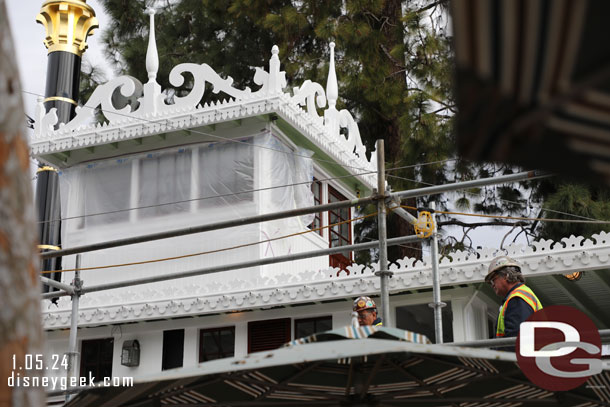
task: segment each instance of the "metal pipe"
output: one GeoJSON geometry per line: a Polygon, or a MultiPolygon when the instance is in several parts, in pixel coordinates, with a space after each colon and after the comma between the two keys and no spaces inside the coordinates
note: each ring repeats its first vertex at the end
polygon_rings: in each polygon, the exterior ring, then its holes
{"type": "Polygon", "coordinates": [[[399,216],[408,222],[409,224],[414,225],[417,223],[417,218],[412,215],[407,211],[399,206],[401,205],[395,201],[392,201],[388,206],[388,207],[391,211],[399,216]]]}
{"type": "MultiPolygon", "coordinates": [[[[68,294],[72,295],[74,292],[73,287],[69,285],[56,281],[43,276],[41,276],[40,279],[42,284],[57,288],[64,291],[68,294]]],[[[56,291],[51,293],[56,294],[56,291]]]]}
{"type": "MultiPolygon", "coordinates": [[[[379,270],[374,274],[380,277],[381,305],[381,317],[385,326],[389,327],[393,327],[390,311],[389,298],[389,278],[393,273],[388,270],[387,247],[387,211],[384,198],[377,201],[378,215],[379,260],[379,270]]],[[[385,198],[385,182],[386,184],[385,168],[384,139],[378,139],[376,143],[377,161],[377,177],[378,185],[377,190],[378,196],[385,198]]]]}
{"type": "MultiPolygon", "coordinates": [[[[362,198],[291,210],[219,222],[186,228],[121,239],[64,249],[58,251],[42,253],[40,258],[44,259],[111,248],[186,235],[239,226],[309,214],[342,208],[365,205],[374,202],[379,196],[370,196],[362,198]]],[[[510,175],[456,183],[422,188],[388,194],[388,198],[404,198],[435,194],[456,190],[506,182],[513,182],[550,176],[552,175],[536,171],[530,171],[510,175]]]]}
{"type": "Polygon", "coordinates": [[[46,299],[51,299],[60,297],[65,296],[70,296],[71,294],[64,291],[56,291],[54,292],[50,292],[44,293],[41,295],[41,299],[45,300],[46,299]]]}
{"type": "MultiPolygon", "coordinates": [[[[80,278],[81,255],[76,255],[75,274],[72,284],[73,295],[71,296],[72,304],[71,323],[69,337],[68,362],[67,379],[69,384],[71,378],[74,377],[78,379],[78,372],[77,367],[79,360],[79,353],[77,350],[77,340],[78,318],[79,300],[82,287],[82,282],[80,278]]],[[[66,402],[68,402],[72,396],[68,393],[66,396],[66,402]]]]}
{"type": "Polygon", "coordinates": [[[436,215],[434,211],[436,208],[436,203],[431,201],[432,217],[434,228],[432,238],[430,241],[433,290],[433,302],[428,305],[434,309],[434,321],[436,344],[443,344],[442,309],[447,304],[441,301],[441,292],[440,285],[439,266],[438,243],[438,236],[436,222],[436,215]]]}
{"type": "Polygon", "coordinates": [[[538,179],[553,176],[553,174],[535,170],[524,172],[494,177],[453,183],[433,186],[409,190],[397,192],[388,195],[392,198],[396,197],[401,198],[412,198],[427,195],[431,195],[458,190],[504,183],[538,179]]]}
{"type": "Polygon", "coordinates": [[[378,198],[375,195],[363,198],[343,201],[303,208],[296,209],[237,219],[234,219],[185,228],[120,239],[75,247],[52,252],[42,253],[41,258],[49,258],[93,251],[170,238],[228,228],[242,226],[255,223],[269,221],[321,212],[347,207],[369,204],[378,198]]]}
{"type": "MultiPolygon", "coordinates": [[[[499,338],[478,340],[458,342],[447,343],[446,345],[451,346],[459,346],[479,348],[493,347],[497,347],[514,346],[516,342],[516,337],[510,337],[506,338],[499,338]]],[[[606,343],[610,342],[610,329],[603,330],[599,330],[600,338],[601,336],[602,343],[606,343]]]]}
{"type": "MultiPolygon", "coordinates": [[[[378,247],[379,241],[370,242],[324,249],[289,255],[275,257],[225,265],[214,266],[172,274],[156,276],[128,281],[115,282],[94,286],[84,287],[80,290],[81,294],[137,285],[189,277],[245,268],[272,264],[314,257],[330,255],[346,251],[353,251],[364,250],[378,247]]],[[[407,236],[387,240],[387,245],[390,246],[421,241],[420,237],[414,236],[407,236]]],[[[53,298],[68,295],[67,293],[54,292],[41,295],[43,299],[53,298]]]]}

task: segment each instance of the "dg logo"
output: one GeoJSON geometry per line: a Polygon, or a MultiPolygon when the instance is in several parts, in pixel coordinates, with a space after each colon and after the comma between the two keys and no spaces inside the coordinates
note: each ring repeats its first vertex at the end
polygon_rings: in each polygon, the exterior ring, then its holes
{"type": "Polygon", "coordinates": [[[550,306],[536,312],[520,325],[520,330],[516,344],[517,358],[519,366],[530,381],[540,387],[552,391],[565,391],[573,389],[585,383],[589,377],[602,372],[601,349],[601,340],[597,327],[585,314],[574,308],[566,306],[550,306]]]}

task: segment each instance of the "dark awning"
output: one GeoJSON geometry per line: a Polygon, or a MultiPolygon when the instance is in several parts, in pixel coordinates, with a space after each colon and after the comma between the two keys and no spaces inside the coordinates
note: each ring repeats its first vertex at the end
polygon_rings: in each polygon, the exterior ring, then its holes
{"type": "Polygon", "coordinates": [[[541,389],[530,383],[517,367],[515,354],[488,350],[414,343],[384,339],[354,339],[294,345],[271,351],[251,354],[243,358],[232,358],[202,363],[196,367],[147,379],[130,388],[99,388],[80,392],[67,406],[82,407],[123,406],[127,407],[186,406],[391,406],[417,405],[478,407],[489,406],[583,406],[608,405],[603,401],[610,393],[597,384],[610,382],[610,374],[606,371],[596,377],[595,381],[571,391],[558,394],[541,389]]]}
{"type": "Polygon", "coordinates": [[[456,97],[458,106],[457,129],[459,152],[465,158],[482,161],[496,161],[520,165],[529,168],[546,169],[610,185],[610,39],[610,0],[557,1],[553,0],[460,0],[451,2],[457,69],[456,97]]]}

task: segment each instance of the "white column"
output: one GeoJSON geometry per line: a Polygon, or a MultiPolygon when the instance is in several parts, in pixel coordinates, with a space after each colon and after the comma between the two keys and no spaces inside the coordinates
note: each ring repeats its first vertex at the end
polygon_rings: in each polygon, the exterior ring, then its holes
{"type": "Polygon", "coordinates": [[[192,149],[191,155],[191,174],[190,195],[190,199],[193,199],[190,203],[190,213],[196,213],[198,209],[199,201],[197,198],[201,198],[199,191],[199,149],[200,148],[196,147],[192,149]]]}
{"type": "Polygon", "coordinates": [[[466,318],[464,310],[464,306],[466,305],[466,299],[462,298],[452,298],[451,303],[453,318],[453,322],[452,326],[453,330],[453,340],[457,342],[462,341],[468,340],[466,325],[466,318]]]}
{"type": "Polygon", "coordinates": [[[235,350],[234,357],[245,357],[248,352],[248,329],[246,320],[235,324],[235,350]]]}
{"type": "MultiPolygon", "coordinates": [[[[129,207],[134,208],[138,207],[139,189],[139,182],[140,184],[139,175],[139,166],[140,162],[138,158],[131,161],[131,181],[130,202],[129,207]]],[[[136,223],[138,215],[138,210],[130,210],[129,213],[129,218],[131,223],[136,223]]]]}
{"type": "Polygon", "coordinates": [[[190,328],[185,328],[184,352],[183,367],[193,367],[197,365],[199,361],[198,349],[199,339],[199,329],[196,327],[192,327],[190,328]]]}

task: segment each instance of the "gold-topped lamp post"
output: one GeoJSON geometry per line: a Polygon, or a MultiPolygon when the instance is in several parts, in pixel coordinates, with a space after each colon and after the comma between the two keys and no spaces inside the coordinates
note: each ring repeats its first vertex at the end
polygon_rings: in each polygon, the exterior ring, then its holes
{"type": "Polygon", "coordinates": [[[94,11],[84,0],[49,0],[44,2],[40,11],[35,20],[44,26],[46,32],[44,43],[48,51],[47,77],[44,104],[47,111],[54,107],[57,109],[58,123],[66,123],[73,117],[78,98],[81,61],[82,56],[88,46],[86,39],[99,26],[94,11]]]}
{"type": "MultiPolygon", "coordinates": [[[[94,10],[83,0],[49,0],[44,2],[35,20],[45,27],[44,44],[48,50],[48,61],[44,105],[47,112],[54,108],[58,118],[56,128],[62,123],[66,123],[74,117],[78,99],[81,63],[82,55],[87,48],[87,38],[98,25],[94,10]]],[[[56,169],[48,166],[41,166],[37,171],[36,203],[39,225],[40,249],[44,251],[60,249],[61,216],[58,173],[56,169]]],[[[61,270],[61,258],[43,260],[42,270],[61,270]]],[[[60,273],[54,273],[47,277],[60,282],[60,273]]],[[[44,284],[43,291],[49,291],[50,287],[44,284]]]]}

